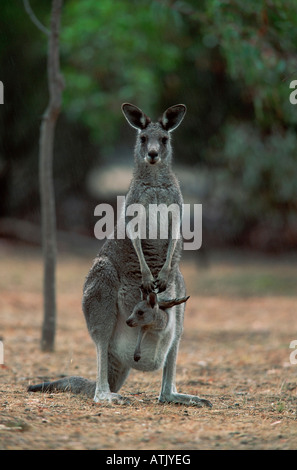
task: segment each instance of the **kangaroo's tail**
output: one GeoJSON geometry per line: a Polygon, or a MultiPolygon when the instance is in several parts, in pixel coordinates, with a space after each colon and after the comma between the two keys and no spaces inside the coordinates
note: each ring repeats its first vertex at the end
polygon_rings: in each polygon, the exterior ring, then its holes
{"type": "Polygon", "coordinates": [[[67,377],[51,382],[44,382],[39,384],[33,385],[28,386],[27,392],[53,392],[57,391],[66,392],[72,392],[72,393],[85,395],[91,398],[93,398],[95,394],[95,382],[84,378],[76,376],[67,377]]]}

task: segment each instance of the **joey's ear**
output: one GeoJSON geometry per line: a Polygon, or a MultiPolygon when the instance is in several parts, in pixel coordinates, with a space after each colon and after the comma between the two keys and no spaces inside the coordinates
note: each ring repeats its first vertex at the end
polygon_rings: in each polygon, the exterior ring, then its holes
{"type": "Polygon", "coordinates": [[[141,295],[141,299],[142,301],[146,300],[147,296],[147,294],[145,290],[144,290],[142,286],[140,287],[139,287],[141,295]]]}
{"type": "Polygon", "coordinates": [[[159,307],[162,309],[170,308],[176,305],[178,305],[185,302],[189,299],[190,296],[186,296],[188,297],[177,298],[169,300],[160,301],[159,303],[159,307]]]}
{"type": "Polygon", "coordinates": [[[123,105],[122,103],[122,111],[129,124],[134,128],[140,130],[144,130],[147,126],[151,121],[151,119],[147,116],[137,107],[133,105],[128,103],[124,103],[123,105]]]}
{"type": "Polygon", "coordinates": [[[168,108],[163,114],[159,121],[164,129],[169,132],[171,132],[177,128],[180,124],[185,116],[186,112],[187,109],[185,105],[181,104],[178,104],[168,108]]]}
{"type": "Polygon", "coordinates": [[[154,308],[157,303],[157,297],[156,293],[152,292],[150,292],[147,298],[147,302],[150,307],[153,308],[154,308]]]}

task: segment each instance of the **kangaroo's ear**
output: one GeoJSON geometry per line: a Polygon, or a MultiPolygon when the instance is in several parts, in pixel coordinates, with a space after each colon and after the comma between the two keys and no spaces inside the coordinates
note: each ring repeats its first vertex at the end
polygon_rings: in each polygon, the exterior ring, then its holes
{"type": "Polygon", "coordinates": [[[151,291],[147,297],[147,301],[148,305],[152,308],[154,308],[157,303],[157,297],[156,293],[152,292],[151,291]]]}
{"type": "Polygon", "coordinates": [[[178,305],[185,302],[189,299],[190,296],[186,296],[188,297],[177,298],[168,300],[160,301],[159,304],[159,308],[164,309],[170,308],[176,305],[178,305]]]}
{"type": "Polygon", "coordinates": [[[162,116],[159,121],[164,129],[169,132],[171,132],[177,128],[179,126],[183,119],[186,113],[187,109],[185,105],[181,104],[177,105],[175,105],[167,109],[162,116]]]}
{"type": "Polygon", "coordinates": [[[147,116],[137,107],[133,105],[128,103],[124,103],[123,105],[122,103],[122,111],[129,124],[134,128],[140,130],[144,130],[147,126],[151,121],[151,119],[147,116]]]}

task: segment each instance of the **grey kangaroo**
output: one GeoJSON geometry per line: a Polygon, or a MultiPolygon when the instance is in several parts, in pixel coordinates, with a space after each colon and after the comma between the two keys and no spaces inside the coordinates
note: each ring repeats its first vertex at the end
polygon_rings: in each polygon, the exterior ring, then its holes
{"type": "Polygon", "coordinates": [[[137,342],[134,353],[134,359],[137,363],[141,358],[141,342],[146,334],[155,335],[155,341],[158,341],[163,334],[162,332],[168,328],[171,328],[171,324],[170,311],[174,305],[178,305],[188,300],[189,296],[178,299],[165,300],[160,302],[159,303],[156,292],[151,292],[147,295],[143,293],[143,300],[136,305],[132,313],[126,321],[127,325],[131,327],[139,327],[137,342]]]}
{"type": "MultiPolygon", "coordinates": [[[[142,341],[142,347],[145,353],[140,361],[134,361],[134,352],[137,339],[137,329],[131,328],[125,323],[139,300],[139,286],[148,293],[155,290],[159,291],[159,302],[169,299],[185,297],[185,287],[184,280],[179,268],[182,246],[181,233],[174,233],[173,224],[169,224],[169,235],[166,239],[161,237],[154,239],[146,237],[117,237],[118,226],[115,226],[113,235],[107,239],[96,258],[84,284],[82,305],[89,333],[95,344],[97,352],[97,381],[93,382],[81,377],[64,378],[56,381],[30,386],[29,391],[69,390],[75,393],[81,393],[94,397],[94,402],[104,402],[125,403],[126,399],[118,393],[132,368],[143,371],[151,371],[163,368],[162,382],[159,401],[202,406],[212,406],[210,402],[197,396],[178,393],[175,384],[176,361],[181,334],[183,329],[184,303],[171,307],[169,326],[159,335],[145,335],[142,341]]],[[[181,104],[168,108],[157,122],[152,122],[150,118],[134,105],[127,103],[122,105],[123,113],[129,124],[138,131],[134,153],[134,173],[126,199],[126,207],[138,203],[144,208],[143,221],[148,228],[149,205],[154,204],[177,205],[181,213],[183,200],[178,181],[171,168],[172,158],[171,133],[181,124],[186,112],[186,107],[181,104]]]]}

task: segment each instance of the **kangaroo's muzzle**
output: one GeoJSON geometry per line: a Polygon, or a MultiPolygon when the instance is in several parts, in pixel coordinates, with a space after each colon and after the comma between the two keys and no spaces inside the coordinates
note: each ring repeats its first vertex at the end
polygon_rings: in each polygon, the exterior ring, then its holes
{"type": "Polygon", "coordinates": [[[160,161],[160,156],[159,158],[158,151],[153,149],[149,151],[145,159],[146,159],[147,162],[151,164],[154,164],[160,161]]]}

